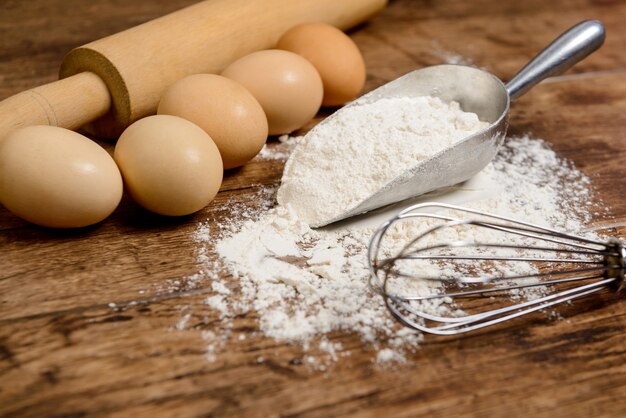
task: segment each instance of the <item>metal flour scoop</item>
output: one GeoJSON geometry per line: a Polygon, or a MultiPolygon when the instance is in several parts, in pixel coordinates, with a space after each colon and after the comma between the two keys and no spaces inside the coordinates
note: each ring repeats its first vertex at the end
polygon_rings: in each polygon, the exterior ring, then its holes
{"type": "Polygon", "coordinates": [[[471,67],[456,65],[439,65],[425,68],[411,72],[363,96],[345,107],[371,102],[384,98],[401,97],[436,96],[447,102],[456,100],[464,111],[476,113],[480,120],[491,123],[489,127],[470,136],[429,158],[422,160],[356,206],[336,217],[314,226],[319,227],[441,188],[458,184],[477,174],[493,159],[506,134],[510,101],[516,99],[545,78],[562,73],[600,47],[605,39],[605,31],[601,22],[588,20],[580,23],[565,32],[528,63],[506,84],[489,72],[471,67]]]}

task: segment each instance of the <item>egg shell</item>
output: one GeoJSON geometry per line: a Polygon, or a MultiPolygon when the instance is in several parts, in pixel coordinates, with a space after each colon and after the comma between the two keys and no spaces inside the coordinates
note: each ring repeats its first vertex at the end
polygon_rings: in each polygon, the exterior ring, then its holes
{"type": "Polygon", "coordinates": [[[223,174],[223,167],[218,148],[208,134],[195,124],[179,117],[167,115],[156,115],[139,120],[131,125],[122,133],[115,147],[114,157],[122,173],[127,190],[133,199],[143,207],[158,214],[170,216],[180,216],[193,213],[201,209],[213,200],[221,185],[223,174]]]}
{"type": "Polygon", "coordinates": [[[122,179],[118,168],[108,152],[99,145],[85,136],[63,128],[48,126],[30,126],[13,131],[0,141],[0,200],[5,207],[18,216],[32,223],[51,228],[72,228],[88,226],[101,221],[111,214],[119,204],[123,193],[122,179]]]}
{"type": "Polygon", "coordinates": [[[196,74],[181,79],[168,88],[164,94],[159,104],[157,113],[178,116],[188,120],[201,127],[213,140],[219,149],[225,169],[241,166],[258,154],[267,140],[268,132],[268,126],[265,114],[261,106],[251,93],[244,87],[238,83],[225,77],[211,74],[196,74]]]}
{"type": "Polygon", "coordinates": [[[282,35],[277,44],[277,48],[293,52],[302,56],[311,62],[318,71],[323,82],[324,94],[322,106],[338,106],[356,98],[363,88],[366,78],[366,70],[364,60],[360,51],[352,39],[343,32],[333,26],[323,23],[304,23],[290,29],[282,35]]]}
{"type": "Polygon", "coordinates": [[[319,74],[313,65],[304,58],[292,52],[280,50],[265,50],[255,52],[239,59],[231,64],[223,71],[222,75],[238,82],[248,89],[261,105],[267,117],[270,135],[285,134],[300,128],[312,119],[320,108],[323,96],[323,85],[319,74]]]}

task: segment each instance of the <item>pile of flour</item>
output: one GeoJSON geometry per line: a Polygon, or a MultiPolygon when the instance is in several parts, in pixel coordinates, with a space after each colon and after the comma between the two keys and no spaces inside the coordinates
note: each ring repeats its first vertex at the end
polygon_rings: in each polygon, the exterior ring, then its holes
{"type": "MultiPolygon", "coordinates": [[[[207,304],[220,312],[225,330],[233,318],[253,312],[257,316],[260,333],[278,340],[301,344],[312,352],[326,352],[333,360],[350,353],[338,343],[331,342],[326,335],[335,331],[358,335],[365,344],[376,351],[374,361],[402,361],[407,353],[416,349],[423,336],[415,331],[399,326],[388,313],[381,297],[370,290],[366,256],[369,239],[381,220],[363,220],[333,228],[312,229],[289,205],[274,204],[272,190],[259,186],[248,210],[239,210],[245,217],[235,214],[227,222],[219,239],[208,232],[211,222],[199,226],[196,235],[205,270],[201,273],[212,279],[214,293],[205,299],[207,304]],[[225,277],[224,270],[231,273],[232,277],[225,277]],[[261,209],[253,209],[260,202],[261,209]]],[[[475,178],[451,190],[436,193],[423,199],[448,202],[570,231],[580,231],[590,219],[589,211],[592,206],[589,180],[569,162],[560,158],[540,138],[508,138],[494,161],[475,178]]],[[[259,159],[287,156],[296,143],[302,147],[302,139],[284,138],[281,143],[270,144],[259,159]]],[[[229,336],[213,334],[208,342],[213,360],[229,336]]],[[[416,231],[405,228],[391,235],[390,246],[403,244],[416,231]]],[[[425,308],[437,314],[445,314],[454,308],[445,303],[434,302],[425,308]]],[[[426,295],[438,291],[437,286],[426,284],[410,290],[426,295]]],[[[316,368],[316,359],[310,355],[305,361],[316,368]]],[[[518,264],[514,269],[527,269],[531,267],[518,264]]],[[[476,239],[498,239],[478,235],[476,239]]]]}
{"type": "Polygon", "coordinates": [[[277,198],[279,204],[283,206],[289,205],[301,220],[313,226],[323,224],[355,206],[412,166],[478,131],[488,127],[488,123],[480,121],[476,114],[462,111],[456,102],[446,103],[432,96],[388,98],[364,104],[349,106],[339,111],[308,133],[303,143],[296,148],[286,164],[277,198]]]}
{"type": "MultiPolygon", "coordinates": [[[[257,318],[259,333],[277,340],[300,344],[309,352],[323,352],[333,361],[350,353],[328,336],[334,332],[354,334],[376,352],[374,361],[403,361],[406,353],[415,350],[424,336],[400,325],[389,314],[381,297],[371,289],[366,253],[370,238],[379,224],[409,204],[403,203],[389,209],[337,225],[316,229],[310,227],[349,208],[418,161],[485,127],[474,114],[463,112],[456,103],[446,104],[432,97],[387,99],[347,108],[302,138],[282,137],[279,143],[267,144],[257,159],[284,160],[288,158],[280,189],[257,187],[247,206],[239,198],[237,211],[230,207],[231,218],[219,225],[219,238],[215,234],[215,225],[210,220],[198,227],[199,261],[205,266],[199,274],[210,278],[213,292],[204,302],[219,312],[222,319],[221,328],[206,334],[209,358],[214,359],[230,340],[229,326],[235,318],[251,313],[257,318]]],[[[527,137],[508,138],[494,161],[475,177],[456,187],[432,193],[420,200],[442,201],[573,232],[581,231],[590,220],[589,208],[593,207],[589,180],[569,162],[560,158],[542,140],[527,137]]],[[[397,224],[388,234],[383,251],[391,254],[430,225],[427,221],[397,224]]],[[[441,290],[437,281],[411,281],[400,283],[402,292],[420,296],[434,295],[441,290]]],[[[454,315],[459,308],[444,298],[421,303],[420,309],[436,315],[454,315]]],[[[509,243],[508,237],[488,229],[477,229],[469,239],[494,243],[509,243]]],[[[530,263],[503,264],[498,273],[512,275],[533,273],[536,269],[530,263]]],[[[429,235],[423,245],[456,239],[455,231],[447,230],[429,235]]],[[[411,265],[422,274],[438,274],[438,264],[411,265]]],[[[545,290],[537,286],[512,298],[535,298],[545,290]]],[[[310,355],[302,361],[316,367],[316,359],[310,355]]],[[[496,255],[511,256],[509,248],[496,255]]],[[[482,266],[467,266],[476,270],[482,266]]]]}

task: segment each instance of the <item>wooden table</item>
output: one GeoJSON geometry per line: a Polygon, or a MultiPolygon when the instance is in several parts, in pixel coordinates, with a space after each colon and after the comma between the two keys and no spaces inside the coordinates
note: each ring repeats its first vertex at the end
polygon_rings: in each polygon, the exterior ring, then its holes
{"type": "MultiPolygon", "coordinates": [[[[351,334],[334,334],[330,337],[352,353],[325,372],[311,370],[294,360],[302,357],[303,349],[251,334],[256,328],[254,314],[235,320],[235,331],[252,335],[244,341],[231,341],[213,363],[206,361],[207,345],[201,334],[220,326],[218,315],[201,302],[210,292],[209,282],[175,282],[200,270],[192,233],[201,220],[223,218],[228,212],[227,202],[246,202],[260,186],[280,182],[282,161],[256,161],[228,175],[214,204],[194,216],[181,219],[164,219],[149,215],[125,198],[120,208],[102,224],[77,231],[54,231],[33,227],[0,208],[0,415],[19,417],[107,415],[112,416],[526,416],[626,416],[626,302],[609,296],[587,300],[562,309],[565,320],[554,321],[539,316],[516,321],[499,328],[456,338],[427,337],[420,350],[410,356],[408,365],[390,369],[371,364],[372,351],[351,334]],[[187,313],[190,319],[180,331],[176,326],[187,313]]],[[[513,106],[510,133],[531,133],[550,142],[560,155],[570,159],[591,178],[597,196],[609,209],[602,220],[626,221],[626,3],[618,1],[552,0],[443,0],[437,1],[397,0],[375,19],[350,34],[363,51],[368,68],[367,91],[413,69],[442,62],[456,56],[491,71],[505,80],[558,33],[582,19],[600,18],[609,32],[603,49],[567,74],[537,87],[513,106]]],[[[73,47],[185,6],[193,0],[94,0],[3,0],[0,5],[0,98],[54,79],[62,56],[73,47]]],[[[626,237],[624,229],[615,228],[614,233],[626,237]]]]}

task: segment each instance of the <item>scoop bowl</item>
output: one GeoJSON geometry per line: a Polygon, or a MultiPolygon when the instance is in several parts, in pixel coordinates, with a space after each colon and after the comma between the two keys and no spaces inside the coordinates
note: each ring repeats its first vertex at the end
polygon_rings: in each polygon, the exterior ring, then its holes
{"type": "Polygon", "coordinates": [[[437,97],[446,102],[457,101],[464,111],[477,114],[480,120],[490,123],[488,127],[423,160],[418,162],[358,204],[335,217],[313,226],[320,227],[431,191],[463,182],[480,172],[495,156],[506,135],[510,103],[544,79],[562,73],[589,55],[601,46],[605,38],[604,27],[600,21],[588,20],[576,25],[563,33],[525,66],[506,84],[489,72],[477,68],[458,65],[437,65],[413,71],[374,90],[351,103],[328,118],[332,118],[346,108],[376,101],[385,98],[431,96],[437,97]]]}

